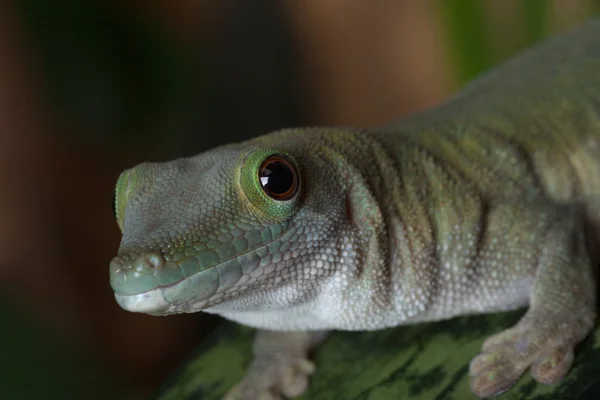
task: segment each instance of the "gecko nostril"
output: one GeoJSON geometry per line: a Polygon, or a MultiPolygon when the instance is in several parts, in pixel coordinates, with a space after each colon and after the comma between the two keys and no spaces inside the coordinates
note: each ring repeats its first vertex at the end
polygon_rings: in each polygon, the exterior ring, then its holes
{"type": "Polygon", "coordinates": [[[162,268],[166,264],[166,260],[165,259],[161,254],[157,253],[149,253],[145,255],[145,256],[149,265],[154,269],[158,269],[162,268]]]}
{"type": "Polygon", "coordinates": [[[136,258],[132,265],[135,270],[139,272],[151,272],[157,269],[163,268],[166,263],[166,261],[162,255],[155,252],[151,252],[142,254],[136,258]]]}

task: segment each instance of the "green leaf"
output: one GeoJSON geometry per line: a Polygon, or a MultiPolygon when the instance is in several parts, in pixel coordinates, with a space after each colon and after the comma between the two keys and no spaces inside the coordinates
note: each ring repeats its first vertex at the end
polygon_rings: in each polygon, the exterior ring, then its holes
{"type": "MultiPolygon", "coordinates": [[[[317,367],[309,389],[301,398],[314,400],[403,399],[459,400],[476,399],[469,389],[468,363],[478,352],[485,338],[515,324],[523,312],[512,312],[490,315],[459,318],[447,321],[395,328],[372,332],[335,332],[316,351],[314,357],[317,367]]],[[[251,359],[252,330],[225,321],[200,347],[190,360],[183,365],[164,386],[156,400],[220,399],[226,391],[241,379],[251,359]]],[[[600,395],[600,328],[578,348],[574,366],[564,382],[554,387],[537,384],[527,372],[516,386],[501,396],[499,400],[516,400],[573,399],[594,398],[600,395]]]]}

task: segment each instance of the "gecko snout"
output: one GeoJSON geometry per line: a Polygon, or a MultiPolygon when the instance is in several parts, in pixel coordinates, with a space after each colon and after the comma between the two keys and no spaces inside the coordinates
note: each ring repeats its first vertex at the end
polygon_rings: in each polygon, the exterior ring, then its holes
{"type": "Polygon", "coordinates": [[[163,268],[166,264],[166,260],[162,254],[153,251],[151,252],[143,253],[132,255],[116,256],[111,262],[111,273],[117,273],[121,271],[153,274],[155,270],[163,268]]]}
{"type": "MultiPolygon", "coordinates": [[[[167,282],[162,282],[165,271],[166,261],[164,256],[157,252],[152,251],[141,253],[128,255],[126,254],[115,257],[110,263],[110,269],[111,285],[117,293],[126,294],[131,294],[140,293],[154,288],[167,282]]],[[[180,270],[173,271],[176,275],[175,279],[181,279],[180,270]]]]}

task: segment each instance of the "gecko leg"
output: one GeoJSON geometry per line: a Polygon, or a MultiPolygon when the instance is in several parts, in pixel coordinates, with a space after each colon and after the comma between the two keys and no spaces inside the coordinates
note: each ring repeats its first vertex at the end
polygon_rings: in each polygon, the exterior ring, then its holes
{"type": "Polygon", "coordinates": [[[308,358],[308,352],[322,341],[327,336],[325,332],[281,332],[258,330],[253,347],[254,353],[254,358],[244,378],[224,396],[226,400],[277,400],[283,398],[291,398],[299,396],[307,389],[309,377],[315,370],[315,366],[308,358]]]}
{"type": "Polygon", "coordinates": [[[471,389],[480,398],[489,398],[501,394],[513,386],[523,373],[530,368],[533,378],[544,384],[556,384],[564,378],[572,364],[574,347],[586,337],[593,327],[596,315],[596,283],[594,266],[588,254],[583,229],[568,229],[572,222],[551,230],[541,245],[536,276],[530,299],[530,308],[524,316],[515,326],[487,339],[483,345],[481,353],[470,362],[471,389]]]}

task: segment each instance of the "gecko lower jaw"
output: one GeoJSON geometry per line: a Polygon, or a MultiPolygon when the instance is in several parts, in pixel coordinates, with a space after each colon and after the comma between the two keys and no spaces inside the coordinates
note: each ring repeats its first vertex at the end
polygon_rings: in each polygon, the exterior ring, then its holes
{"type": "Polygon", "coordinates": [[[131,295],[122,295],[115,293],[115,298],[120,307],[127,311],[134,312],[162,315],[169,310],[172,306],[164,297],[161,288],[156,288],[143,293],[131,295]]]}
{"type": "MultiPolygon", "coordinates": [[[[188,312],[196,312],[202,310],[208,305],[209,301],[217,292],[219,288],[226,287],[220,284],[227,281],[220,278],[218,267],[213,267],[195,274],[175,283],[169,285],[156,287],[145,292],[134,294],[120,294],[115,292],[115,298],[118,304],[124,309],[128,311],[148,314],[153,315],[165,315],[188,312]]],[[[238,275],[233,274],[229,280],[229,284],[234,285],[232,284],[238,281],[241,274],[241,269],[238,275]]],[[[222,272],[228,271],[224,268],[222,272]]]]}

